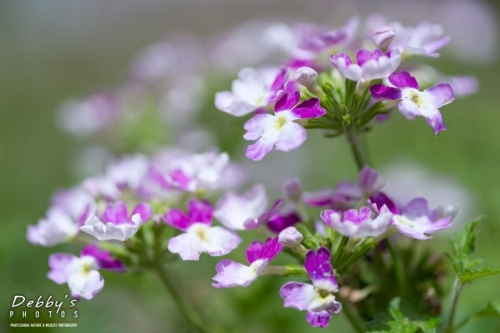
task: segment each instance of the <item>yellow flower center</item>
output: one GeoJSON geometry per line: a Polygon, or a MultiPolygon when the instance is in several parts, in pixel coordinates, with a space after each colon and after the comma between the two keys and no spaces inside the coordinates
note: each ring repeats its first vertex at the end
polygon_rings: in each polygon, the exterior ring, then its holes
{"type": "Polygon", "coordinates": [[[287,122],[285,118],[281,116],[282,117],[277,117],[276,125],[276,129],[278,129],[278,130],[282,128],[286,123],[287,122]]]}

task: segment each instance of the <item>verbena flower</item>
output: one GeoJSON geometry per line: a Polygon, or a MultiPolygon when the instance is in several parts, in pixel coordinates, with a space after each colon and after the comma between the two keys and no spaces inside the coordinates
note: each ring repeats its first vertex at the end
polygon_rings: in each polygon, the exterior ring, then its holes
{"type": "Polygon", "coordinates": [[[357,238],[370,237],[376,237],[382,235],[389,227],[393,215],[386,206],[382,206],[376,217],[373,216],[375,215],[369,207],[364,206],[359,209],[359,212],[353,208],[343,212],[331,210],[326,210],[321,213],[321,217],[324,222],[341,234],[345,236],[357,238]]]}
{"type": "Polygon", "coordinates": [[[337,314],[341,311],[342,305],[336,299],[334,295],[339,289],[336,281],[331,263],[331,256],[329,250],[324,247],[320,247],[317,251],[313,250],[308,251],[305,261],[304,266],[311,278],[312,284],[296,282],[289,282],[282,286],[280,293],[280,297],[284,299],[284,306],[294,308],[301,311],[307,310],[307,321],[314,327],[320,327],[324,328],[328,326],[332,314],[337,314]]]}
{"type": "Polygon", "coordinates": [[[380,49],[375,49],[371,51],[365,49],[361,49],[356,56],[357,63],[353,63],[350,57],[345,53],[338,53],[331,56],[330,61],[334,66],[343,76],[352,81],[366,82],[377,79],[385,79],[398,68],[401,62],[401,56],[399,51],[395,50],[386,56],[380,49]]]}
{"type": "Polygon", "coordinates": [[[392,222],[398,230],[401,233],[411,238],[423,240],[433,238],[427,234],[431,234],[437,231],[451,227],[451,222],[452,216],[457,212],[454,210],[446,210],[440,207],[434,210],[429,210],[427,200],[423,198],[416,198],[411,201],[404,207],[400,210],[399,214],[394,214],[393,217],[392,222]],[[445,216],[446,213],[451,215],[445,216]]]}
{"type": "Polygon", "coordinates": [[[215,104],[218,109],[222,111],[238,117],[246,115],[260,108],[266,107],[275,101],[278,92],[283,89],[286,80],[287,72],[286,68],[276,69],[264,69],[258,70],[251,68],[243,68],[238,74],[238,78],[233,83],[231,92],[225,91],[217,93],[215,99],[215,104]]]}
{"type": "Polygon", "coordinates": [[[80,188],[75,188],[56,193],[53,199],[53,205],[47,212],[46,217],[38,221],[37,225],[32,225],[28,226],[27,237],[28,241],[34,244],[45,246],[51,246],[66,241],[78,233],[80,227],[95,210],[95,202],[93,198],[80,188]]]}
{"type": "Polygon", "coordinates": [[[185,232],[182,234],[169,239],[168,248],[170,252],[179,254],[183,260],[199,260],[200,253],[206,253],[212,256],[221,256],[229,253],[237,247],[241,241],[241,238],[233,232],[219,226],[212,227],[212,215],[213,209],[209,202],[205,201],[200,201],[192,199],[188,204],[188,212],[187,216],[181,209],[170,209],[164,217],[164,221],[168,224],[185,232]]]}
{"type": "Polygon", "coordinates": [[[325,188],[312,192],[304,192],[301,199],[308,205],[316,207],[326,207],[337,210],[342,210],[352,208],[362,197],[363,193],[357,184],[350,181],[342,181],[333,188],[325,188]]]}
{"type": "Polygon", "coordinates": [[[258,114],[245,123],[244,127],[246,131],[244,138],[246,140],[256,140],[256,142],[248,146],[246,153],[247,158],[257,161],[262,159],[266,155],[274,148],[281,151],[287,151],[298,148],[306,139],[307,135],[306,131],[302,126],[295,122],[296,120],[321,117],[327,112],[321,107],[318,99],[313,98],[305,101],[297,105],[301,94],[297,91],[289,94],[283,94],[280,99],[276,102],[274,115],[268,114],[258,114]]]}
{"type": "Polygon", "coordinates": [[[139,227],[151,217],[152,211],[149,205],[143,203],[136,206],[130,214],[128,214],[127,206],[122,202],[115,202],[117,203],[107,205],[102,215],[103,216],[91,215],[81,228],[79,229],[93,236],[99,240],[118,240],[123,241],[130,238],[138,231],[139,227]]]}
{"type": "Polygon", "coordinates": [[[247,266],[229,259],[221,260],[216,266],[216,270],[217,274],[213,277],[214,282],[212,285],[217,288],[229,288],[239,286],[245,287],[251,284],[256,279],[271,260],[283,250],[284,246],[280,244],[277,237],[268,239],[263,244],[259,242],[252,242],[247,249],[246,253],[249,266],[247,266]]]}
{"type": "Polygon", "coordinates": [[[404,27],[400,22],[393,22],[387,26],[377,29],[374,33],[375,37],[383,31],[391,30],[394,35],[390,43],[387,47],[388,51],[399,50],[403,56],[420,55],[431,57],[438,57],[439,55],[438,50],[446,45],[450,42],[450,38],[447,36],[443,36],[443,30],[440,25],[424,22],[419,23],[416,27],[404,27]]]}
{"type": "Polygon", "coordinates": [[[270,218],[274,216],[281,205],[281,200],[275,201],[272,206],[268,209],[268,199],[265,187],[261,184],[257,184],[241,195],[231,191],[227,192],[217,203],[214,213],[214,217],[220,221],[225,227],[235,230],[239,230],[252,229],[259,225],[268,222],[270,218]]]}
{"type": "Polygon", "coordinates": [[[439,108],[450,103],[454,100],[453,90],[449,84],[442,83],[420,92],[417,80],[407,72],[402,71],[389,75],[389,81],[394,87],[387,86],[380,84],[376,84],[370,87],[370,91],[373,98],[380,100],[398,100],[400,101],[398,106],[399,110],[406,118],[411,120],[418,116],[423,116],[426,120],[429,126],[433,128],[435,134],[438,135],[440,131],[446,130],[439,108]]]}

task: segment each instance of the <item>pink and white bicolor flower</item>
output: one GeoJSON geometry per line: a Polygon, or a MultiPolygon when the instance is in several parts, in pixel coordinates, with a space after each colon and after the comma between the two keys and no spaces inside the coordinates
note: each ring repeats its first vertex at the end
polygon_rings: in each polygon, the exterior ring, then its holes
{"type": "Polygon", "coordinates": [[[94,214],[90,216],[80,230],[89,234],[102,241],[109,240],[117,240],[124,241],[130,238],[138,231],[139,227],[149,219],[152,215],[152,211],[148,204],[142,203],[136,206],[129,216],[127,206],[122,202],[118,202],[113,204],[108,204],[100,218],[94,214]]]}
{"type": "Polygon", "coordinates": [[[73,237],[79,232],[79,227],[84,224],[88,217],[95,209],[95,200],[81,188],[74,188],[58,192],[54,197],[52,207],[48,210],[45,218],[39,220],[37,225],[28,225],[27,238],[30,243],[45,246],[52,246],[64,242],[73,237]]]}
{"type": "Polygon", "coordinates": [[[326,210],[321,213],[322,220],[331,227],[342,235],[355,238],[372,237],[377,237],[381,235],[389,228],[393,214],[389,210],[385,204],[379,211],[377,216],[373,217],[374,214],[370,208],[366,206],[360,207],[359,212],[355,209],[350,209],[342,213],[332,210],[326,210]]]}
{"type": "Polygon", "coordinates": [[[113,258],[109,252],[100,249],[94,244],[85,247],[82,251],[80,257],[75,256],[67,253],[55,253],[50,256],[48,264],[50,268],[47,277],[58,284],[68,283],[73,297],[78,298],[92,299],[103,287],[104,281],[98,270],[103,269],[116,272],[121,272],[125,271],[125,267],[123,263],[113,258]]]}
{"type": "Polygon", "coordinates": [[[216,266],[216,270],[217,274],[213,277],[214,282],[212,285],[217,288],[228,288],[240,286],[245,287],[249,285],[256,279],[271,260],[283,250],[284,246],[279,243],[278,237],[267,239],[263,244],[257,241],[251,243],[247,249],[246,253],[249,266],[227,259],[220,261],[216,266]]]}
{"type": "Polygon", "coordinates": [[[409,202],[405,207],[401,209],[399,213],[393,215],[392,222],[400,233],[415,239],[424,240],[432,238],[433,237],[426,234],[431,234],[437,231],[451,227],[452,216],[456,215],[456,210],[450,211],[448,215],[443,214],[444,210],[441,206],[434,210],[429,210],[427,200],[423,198],[416,198],[409,202]]]}
{"type": "Polygon", "coordinates": [[[352,81],[366,82],[377,79],[385,79],[398,68],[401,62],[401,56],[399,50],[395,50],[388,55],[384,54],[380,49],[375,49],[371,51],[362,48],[356,55],[357,64],[353,63],[350,57],[345,53],[339,53],[331,55],[330,60],[333,65],[341,74],[343,76],[352,81]]]}
{"type": "Polygon", "coordinates": [[[275,114],[258,114],[245,123],[244,127],[246,131],[244,138],[246,140],[256,140],[256,142],[248,146],[246,153],[247,158],[257,161],[262,159],[266,155],[274,148],[278,150],[286,152],[297,148],[306,140],[307,136],[306,130],[302,126],[295,122],[296,120],[321,117],[327,112],[320,105],[320,101],[315,98],[310,99],[298,104],[300,97],[300,93],[296,91],[293,93],[284,93],[275,104],[275,114]]]}
{"type": "Polygon", "coordinates": [[[282,286],[280,292],[280,296],[284,301],[284,306],[294,308],[300,311],[307,310],[307,321],[314,327],[319,327],[324,328],[328,326],[332,314],[337,314],[342,310],[342,305],[336,299],[334,295],[339,289],[337,281],[336,281],[331,263],[331,256],[329,251],[326,247],[321,247],[316,251],[310,249],[306,255],[304,266],[311,279],[312,284],[296,282],[289,282],[282,286]]]}
{"type": "Polygon", "coordinates": [[[246,115],[260,108],[266,107],[274,101],[279,91],[282,90],[286,80],[287,72],[286,68],[277,69],[277,68],[256,69],[247,67],[240,70],[238,74],[238,79],[234,80],[232,86],[232,91],[225,91],[217,93],[215,99],[215,104],[218,109],[222,111],[238,117],[246,115]]]}
{"type": "Polygon", "coordinates": [[[421,92],[415,78],[405,71],[394,73],[389,76],[389,81],[394,87],[387,86],[380,84],[376,84],[370,87],[370,91],[373,98],[379,100],[399,100],[398,109],[408,119],[412,120],[417,116],[421,116],[425,118],[429,126],[433,128],[435,134],[438,135],[440,131],[446,130],[439,108],[454,101],[454,95],[452,87],[449,84],[443,83],[438,84],[421,92]]]}
{"type": "Polygon", "coordinates": [[[228,254],[237,247],[242,240],[237,234],[222,227],[218,226],[212,227],[212,216],[213,208],[209,202],[192,199],[188,204],[188,212],[187,216],[181,209],[171,209],[165,214],[164,219],[166,223],[180,230],[184,231],[184,233],[170,239],[168,246],[170,252],[179,254],[183,260],[199,260],[201,253],[206,253],[212,256],[220,256],[228,254]]]}
{"type": "Polygon", "coordinates": [[[222,223],[226,227],[233,230],[245,230],[254,228],[269,221],[278,211],[282,204],[282,200],[275,201],[271,208],[268,209],[268,197],[264,185],[260,184],[256,184],[242,195],[231,191],[227,192],[217,203],[214,213],[214,217],[222,223]]]}

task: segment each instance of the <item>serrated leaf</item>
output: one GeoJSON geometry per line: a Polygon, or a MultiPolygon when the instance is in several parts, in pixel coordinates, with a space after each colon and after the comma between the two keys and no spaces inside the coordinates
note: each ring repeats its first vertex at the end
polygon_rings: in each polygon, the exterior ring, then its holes
{"type": "Polygon", "coordinates": [[[461,258],[466,257],[472,255],[475,251],[475,240],[477,233],[476,229],[477,225],[484,217],[481,216],[468,223],[459,231],[453,233],[451,241],[452,253],[453,257],[457,258],[461,258]]]}
{"type": "Polygon", "coordinates": [[[458,273],[458,275],[462,284],[464,284],[476,279],[488,276],[500,274],[500,265],[490,265],[477,269],[466,269],[458,273]]]}
{"type": "Polygon", "coordinates": [[[380,322],[380,318],[382,318],[382,316],[378,318],[376,323],[372,323],[369,327],[378,326],[376,327],[384,326],[389,328],[382,330],[368,332],[371,333],[415,333],[419,332],[428,333],[436,333],[437,328],[441,321],[441,319],[437,318],[432,318],[425,321],[421,320],[413,321],[406,317],[400,309],[400,298],[395,298],[390,302],[389,313],[393,320],[388,320],[384,323],[380,322]]]}

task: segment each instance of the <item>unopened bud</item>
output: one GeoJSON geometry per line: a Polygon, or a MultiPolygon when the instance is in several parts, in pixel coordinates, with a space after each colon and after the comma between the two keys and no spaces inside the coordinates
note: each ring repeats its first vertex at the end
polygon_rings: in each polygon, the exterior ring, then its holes
{"type": "Polygon", "coordinates": [[[375,31],[372,35],[372,39],[374,43],[375,43],[377,47],[384,51],[387,50],[390,44],[393,40],[396,34],[394,30],[388,27],[383,27],[376,30],[375,31]]]}
{"type": "Polygon", "coordinates": [[[279,243],[292,249],[299,247],[304,238],[303,237],[303,236],[295,227],[291,226],[286,228],[279,233],[279,243]]]}
{"type": "Polygon", "coordinates": [[[295,73],[295,77],[294,78],[296,82],[305,87],[312,92],[314,92],[310,90],[316,90],[315,88],[316,84],[316,80],[318,76],[318,73],[313,69],[310,67],[304,66],[299,68],[298,68],[295,73]]]}
{"type": "Polygon", "coordinates": [[[290,200],[295,201],[299,201],[301,196],[302,190],[302,188],[301,183],[299,178],[294,178],[288,180],[284,182],[283,187],[283,191],[284,193],[290,200]]]}

